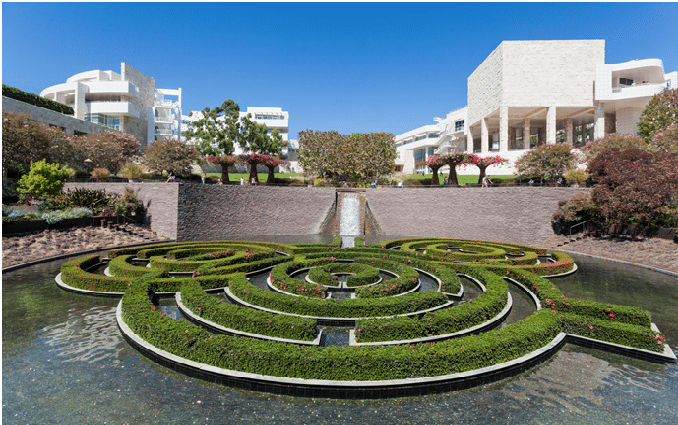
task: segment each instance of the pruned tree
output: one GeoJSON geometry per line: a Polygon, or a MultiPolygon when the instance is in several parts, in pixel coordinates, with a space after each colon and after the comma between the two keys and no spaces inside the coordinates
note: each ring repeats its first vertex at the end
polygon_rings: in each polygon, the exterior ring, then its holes
{"type": "Polygon", "coordinates": [[[655,133],[672,124],[678,124],[678,87],[671,89],[665,89],[652,97],[645,109],[641,114],[638,124],[638,135],[648,143],[650,143],[655,133]]]}
{"type": "Polygon", "coordinates": [[[199,153],[205,157],[227,157],[222,160],[217,159],[213,162],[222,166],[222,180],[225,184],[229,181],[228,168],[232,164],[230,158],[234,153],[240,130],[239,117],[240,107],[231,98],[213,109],[206,107],[201,111],[201,118],[188,124],[188,130],[183,133],[189,142],[194,143],[199,153]]]}
{"type": "Polygon", "coordinates": [[[334,131],[325,132],[306,130],[299,134],[299,146],[298,159],[300,164],[306,169],[311,170],[324,178],[330,177],[345,181],[351,180],[364,181],[377,178],[382,175],[391,173],[395,166],[395,159],[397,155],[393,135],[389,133],[377,133],[342,135],[334,131]]]}
{"type": "MultiPolygon", "coordinates": [[[[266,125],[255,121],[251,119],[251,114],[241,117],[241,131],[238,137],[238,142],[242,149],[250,154],[239,155],[241,162],[249,164],[250,168],[250,181],[254,180],[258,182],[257,167],[260,164],[265,165],[277,162],[271,158],[275,158],[281,161],[279,157],[286,144],[282,139],[282,136],[277,128],[272,130],[270,134],[266,125]]],[[[275,178],[271,172],[271,168],[269,167],[268,183],[275,183],[275,178]]]]}
{"type": "Polygon", "coordinates": [[[449,171],[448,180],[448,184],[458,185],[458,178],[456,168],[457,166],[467,164],[474,160],[474,154],[462,153],[451,153],[439,156],[441,162],[450,167],[449,171]]]}
{"type": "Polygon", "coordinates": [[[432,174],[431,185],[432,187],[439,186],[438,170],[446,164],[439,156],[435,155],[429,155],[425,164],[429,168],[432,170],[432,174]]]}
{"type": "Polygon", "coordinates": [[[549,144],[539,146],[525,153],[517,159],[515,166],[519,174],[523,176],[539,176],[543,179],[545,177],[551,178],[561,175],[567,170],[572,168],[576,165],[577,161],[576,157],[568,145],[560,144],[549,144]]]}
{"type": "Polygon", "coordinates": [[[482,180],[486,175],[486,170],[489,166],[494,165],[502,165],[508,162],[508,160],[503,158],[499,155],[486,157],[482,158],[476,155],[472,155],[474,156],[466,164],[477,166],[480,170],[477,184],[481,184],[482,180]]]}
{"type": "Polygon", "coordinates": [[[183,176],[190,175],[193,163],[199,159],[200,155],[194,146],[180,140],[174,139],[154,140],[146,149],[144,157],[144,163],[150,169],[159,173],[166,171],[172,171],[177,175],[183,176]]]}
{"type": "Polygon", "coordinates": [[[91,160],[92,167],[97,168],[106,168],[115,175],[121,170],[122,166],[134,158],[141,155],[141,148],[140,144],[134,136],[122,133],[111,131],[107,131],[100,134],[92,134],[72,136],[70,148],[66,149],[60,153],[66,156],[61,157],[59,162],[66,163],[70,166],[81,171],[85,171],[85,159],[91,160]]]}

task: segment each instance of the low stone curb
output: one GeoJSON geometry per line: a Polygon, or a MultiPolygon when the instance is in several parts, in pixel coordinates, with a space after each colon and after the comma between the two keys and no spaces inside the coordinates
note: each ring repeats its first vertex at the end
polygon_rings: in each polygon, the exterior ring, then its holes
{"type": "Polygon", "coordinates": [[[598,256],[586,253],[575,251],[566,250],[558,249],[553,249],[553,251],[563,252],[569,254],[573,254],[614,262],[636,266],[672,276],[678,277],[678,273],[668,270],[646,265],[639,263],[635,263],[627,261],[615,259],[607,257],[598,256]]]}
{"type": "Polygon", "coordinates": [[[319,346],[322,335],[322,330],[320,330],[317,337],[312,341],[290,339],[259,334],[254,334],[225,327],[209,320],[203,318],[197,315],[182,303],[181,298],[181,293],[177,292],[175,295],[177,306],[186,319],[196,324],[213,332],[237,336],[251,337],[256,339],[273,341],[289,343],[298,345],[319,346]]]}

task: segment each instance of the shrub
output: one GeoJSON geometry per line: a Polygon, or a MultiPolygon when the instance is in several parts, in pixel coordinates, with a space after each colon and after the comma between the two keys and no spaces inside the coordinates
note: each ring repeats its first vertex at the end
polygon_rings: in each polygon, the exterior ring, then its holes
{"type": "Polygon", "coordinates": [[[109,177],[110,173],[108,169],[104,168],[95,168],[90,173],[93,178],[97,179],[97,181],[104,180],[105,180],[109,177]]]}
{"type": "Polygon", "coordinates": [[[20,187],[18,190],[23,193],[29,194],[35,197],[60,193],[63,187],[66,174],[57,164],[49,164],[44,159],[40,161],[31,163],[31,166],[29,174],[22,176],[19,182],[20,187]]]}
{"type": "Polygon", "coordinates": [[[584,170],[578,169],[571,169],[566,172],[563,176],[566,180],[569,183],[578,185],[587,180],[588,174],[584,170]]]}
{"type": "Polygon", "coordinates": [[[71,107],[64,104],[47,99],[32,93],[25,92],[13,87],[2,84],[2,92],[3,96],[15,99],[25,103],[59,112],[66,115],[74,115],[74,109],[71,107]]]}
{"type": "Polygon", "coordinates": [[[554,213],[552,217],[552,222],[561,224],[563,226],[569,226],[586,221],[596,221],[600,219],[600,211],[598,207],[591,199],[589,195],[582,194],[577,195],[566,201],[561,201],[558,208],[554,213]]]}
{"type": "Polygon", "coordinates": [[[122,174],[124,178],[131,179],[136,179],[141,178],[144,174],[144,170],[142,166],[138,164],[134,163],[126,163],[122,168],[122,174]]]}

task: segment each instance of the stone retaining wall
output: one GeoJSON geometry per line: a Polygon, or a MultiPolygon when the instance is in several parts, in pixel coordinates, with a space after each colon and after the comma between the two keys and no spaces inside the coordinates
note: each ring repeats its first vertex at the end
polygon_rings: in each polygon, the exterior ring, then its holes
{"type": "Polygon", "coordinates": [[[169,239],[177,239],[177,211],[179,188],[182,184],[162,183],[119,183],[66,183],[64,187],[64,191],[79,188],[86,188],[96,190],[104,189],[110,193],[123,194],[126,186],[136,191],[139,190],[138,195],[143,201],[146,211],[145,224],[150,225],[151,229],[157,233],[169,239]]]}
{"type": "Polygon", "coordinates": [[[367,201],[384,234],[473,239],[534,245],[544,244],[554,234],[550,222],[551,216],[557,210],[559,200],[566,200],[579,193],[587,193],[588,189],[581,188],[526,187],[457,188],[380,188],[367,190],[367,201]]]}
{"type": "Polygon", "coordinates": [[[336,197],[335,188],[282,187],[260,185],[256,186],[183,184],[179,190],[177,241],[204,240],[219,240],[227,236],[242,235],[305,235],[318,233],[320,225],[328,213],[336,197]]]}
{"type": "MultiPolygon", "coordinates": [[[[180,241],[203,240],[218,240],[230,236],[253,235],[306,235],[318,233],[336,198],[336,188],[281,187],[277,186],[206,185],[191,183],[67,183],[65,188],[86,187],[122,194],[126,185],[137,191],[147,209],[147,222],[155,232],[180,241]]],[[[535,245],[544,245],[553,234],[550,219],[560,200],[566,200],[579,193],[586,193],[588,189],[576,188],[529,187],[451,188],[368,188],[365,193],[368,206],[383,234],[477,239],[535,245]]]]}

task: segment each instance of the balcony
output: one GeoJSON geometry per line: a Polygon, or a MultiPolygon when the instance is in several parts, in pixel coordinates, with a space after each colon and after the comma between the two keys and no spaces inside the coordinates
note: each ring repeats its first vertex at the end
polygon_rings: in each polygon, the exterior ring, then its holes
{"type": "Polygon", "coordinates": [[[155,105],[153,105],[157,108],[176,109],[180,108],[178,102],[174,102],[169,100],[163,100],[161,101],[155,101],[155,105]]]}
{"type": "Polygon", "coordinates": [[[98,113],[108,115],[113,115],[132,116],[136,118],[141,117],[137,106],[129,102],[91,102],[86,104],[87,106],[87,113],[98,113]]]}

